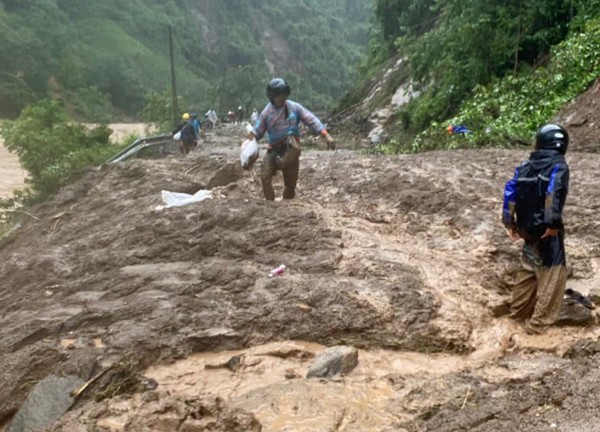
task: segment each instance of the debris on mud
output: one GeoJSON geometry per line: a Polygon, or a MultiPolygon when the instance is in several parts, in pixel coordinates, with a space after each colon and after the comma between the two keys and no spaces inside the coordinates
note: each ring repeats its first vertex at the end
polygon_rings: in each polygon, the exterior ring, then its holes
{"type": "MultiPolygon", "coordinates": [[[[575,424],[571,413],[582,413],[595,389],[598,350],[572,350],[578,340],[599,338],[593,313],[579,305],[589,315],[585,327],[554,327],[544,336],[530,337],[504,315],[512,272],[518,264],[519,246],[509,241],[499,222],[503,184],[527,153],[507,150],[469,150],[388,157],[363,155],[354,151],[307,149],[302,154],[297,200],[264,202],[257,173],[239,168],[237,143],[244,132],[233,127],[215,131],[208,143],[188,156],[155,160],[135,160],[94,169],[30,212],[37,218],[24,218],[10,243],[0,249],[0,423],[16,413],[36,383],[50,375],[75,375],[85,382],[131,353],[137,361],[104,391],[100,402],[84,398],[52,431],[134,430],[210,430],[369,430],[445,431],[456,430],[518,430],[527,423],[534,432],[555,422],[564,431],[575,424]],[[334,344],[357,347],[360,361],[353,370],[326,382],[305,379],[313,358],[334,344]],[[212,189],[213,200],[156,211],[162,189],[192,194],[201,189],[212,189]],[[286,262],[285,278],[268,278],[268,271],[286,262]],[[155,391],[127,379],[143,376],[156,383],[155,391]]],[[[599,284],[600,250],[596,212],[600,189],[596,173],[600,155],[568,153],[573,179],[565,212],[567,257],[575,272],[567,286],[586,295],[599,284]]],[[[581,414],[577,428],[586,422],[593,429],[595,419],[581,414]]],[[[276,193],[281,196],[282,180],[275,178],[276,193]]]]}
{"type": "Polygon", "coordinates": [[[232,408],[221,398],[212,396],[188,397],[184,398],[173,396],[163,392],[150,392],[133,399],[120,396],[104,402],[90,404],[85,410],[81,409],[67,414],[59,425],[54,426],[49,432],[81,432],[94,430],[105,431],[125,431],[129,432],[160,431],[171,431],[194,432],[208,431],[221,432],[237,431],[242,432],[259,432],[263,429],[257,419],[251,414],[240,409],[232,408]]]}

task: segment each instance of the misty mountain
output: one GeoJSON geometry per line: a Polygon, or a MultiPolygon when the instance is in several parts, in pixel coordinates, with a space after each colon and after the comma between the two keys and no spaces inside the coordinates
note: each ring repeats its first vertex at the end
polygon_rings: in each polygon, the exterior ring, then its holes
{"type": "Polygon", "coordinates": [[[168,93],[171,87],[168,32],[172,27],[178,92],[182,109],[192,107],[199,110],[212,106],[222,110],[244,103],[264,103],[265,81],[275,75],[287,78],[299,100],[315,109],[328,108],[349,88],[355,77],[356,66],[366,48],[372,1],[338,0],[323,2],[312,0],[130,0],[126,2],[114,0],[0,0],[0,110],[0,117],[15,117],[27,103],[49,96],[62,99],[72,112],[82,119],[97,120],[119,117],[137,117],[146,102],[149,92],[168,93]]]}

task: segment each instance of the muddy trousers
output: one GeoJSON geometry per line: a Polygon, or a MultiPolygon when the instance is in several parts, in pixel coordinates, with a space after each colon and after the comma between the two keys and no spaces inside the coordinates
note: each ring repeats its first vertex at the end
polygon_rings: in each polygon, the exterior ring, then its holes
{"type": "Polygon", "coordinates": [[[289,145],[282,156],[273,150],[269,150],[263,159],[261,171],[261,180],[263,192],[266,200],[274,201],[275,195],[272,183],[272,177],[281,169],[283,176],[284,184],[283,199],[291,199],[295,197],[295,191],[299,170],[299,159],[301,150],[289,145]]]}
{"type": "Polygon", "coordinates": [[[512,291],[511,318],[520,319],[529,319],[530,325],[538,327],[544,327],[552,324],[558,319],[562,305],[566,284],[567,272],[564,264],[550,267],[536,266],[523,262],[523,268],[517,272],[515,284],[512,291]]]}
{"type": "Polygon", "coordinates": [[[190,140],[185,141],[181,140],[183,141],[179,141],[178,145],[180,153],[184,154],[188,154],[195,145],[193,145],[197,142],[190,140]]]}

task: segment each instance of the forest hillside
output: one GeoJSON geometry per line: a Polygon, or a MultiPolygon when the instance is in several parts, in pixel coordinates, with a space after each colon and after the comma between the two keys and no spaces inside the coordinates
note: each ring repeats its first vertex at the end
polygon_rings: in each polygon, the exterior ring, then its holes
{"type": "Polygon", "coordinates": [[[323,2],[315,0],[273,0],[251,1],[225,0],[146,0],[81,2],[76,0],[0,0],[0,118],[16,117],[25,106],[47,96],[62,99],[76,119],[90,121],[104,121],[139,117],[144,106],[157,95],[171,95],[168,28],[172,28],[180,109],[206,109],[210,106],[222,110],[262,103],[265,80],[274,75],[284,75],[314,110],[331,107],[353,82],[356,65],[367,44],[368,23],[372,8],[372,1],[342,0],[323,2]]]}
{"type": "Polygon", "coordinates": [[[336,112],[337,123],[368,136],[377,153],[413,152],[443,148],[469,148],[487,146],[514,146],[529,145],[536,129],[543,123],[560,120],[559,111],[575,98],[590,89],[600,75],[600,0],[551,1],[547,0],[514,1],[486,0],[376,0],[367,58],[361,68],[361,80],[342,100],[336,112]],[[457,134],[447,133],[462,124],[469,132],[457,134]]]}

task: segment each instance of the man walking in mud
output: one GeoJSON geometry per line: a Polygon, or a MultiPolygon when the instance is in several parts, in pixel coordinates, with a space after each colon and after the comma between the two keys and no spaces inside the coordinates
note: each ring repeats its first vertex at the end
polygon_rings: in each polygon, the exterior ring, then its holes
{"type": "Polygon", "coordinates": [[[185,112],[182,116],[182,120],[180,124],[172,131],[172,135],[175,136],[179,135],[178,139],[178,146],[181,154],[187,155],[195,145],[197,139],[196,132],[189,113],[185,112]]]}
{"type": "Polygon", "coordinates": [[[561,309],[567,276],[562,213],[568,192],[569,180],[569,168],[564,156],[569,143],[568,133],[562,126],[554,124],[545,124],[537,131],[535,149],[530,158],[518,167],[513,178],[507,182],[505,187],[502,219],[510,237],[514,241],[520,238],[525,240],[521,259],[522,269],[518,271],[512,293],[511,318],[526,320],[525,329],[528,334],[541,334],[557,320],[561,309]]]}
{"type": "Polygon", "coordinates": [[[284,184],[283,199],[294,199],[299,170],[300,144],[300,121],[308,126],[314,134],[318,134],[324,137],[329,144],[335,142],[317,117],[297,102],[288,100],[291,90],[286,81],[280,78],[274,78],[268,83],[266,91],[269,102],[260,115],[257,122],[248,134],[248,139],[255,139],[260,140],[267,132],[269,145],[267,153],[263,160],[261,172],[261,182],[265,199],[273,201],[275,197],[272,181],[273,176],[280,170],[283,174],[284,184]]]}

